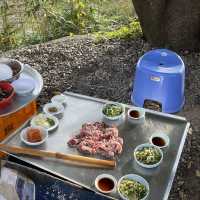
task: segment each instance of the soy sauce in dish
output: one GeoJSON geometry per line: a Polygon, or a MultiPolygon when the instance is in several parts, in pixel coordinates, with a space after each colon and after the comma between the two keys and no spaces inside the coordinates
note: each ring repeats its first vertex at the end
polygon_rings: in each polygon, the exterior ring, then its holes
{"type": "Polygon", "coordinates": [[[99,180],[98,183],[98,187],[103,191],[108,192],[106,191],[110,191],[114,188],[114,184],[113,180],[112,180],[109,178],[103,178],[99,180]]]}
{"type": "Polygon", "coordinates": [[[163,138],[159,137],[153,137],[152,139],[152,143],[157,146],[162,147],[166,145],[165,140],[163,138]]]}
{"type": "Polygon", "coordinates": [[[129,115],[133,118],[139,118],[140,116],[139,112],[137,110],[134,110],[130,111],[129,115]]]}

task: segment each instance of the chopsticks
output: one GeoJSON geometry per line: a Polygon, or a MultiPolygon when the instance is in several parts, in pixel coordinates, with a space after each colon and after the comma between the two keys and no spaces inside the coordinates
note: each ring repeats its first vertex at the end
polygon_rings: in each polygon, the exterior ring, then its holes
{"type": "Polygon", "coordinates": [[[38,157],[43,157],[60,159],[62,160],[76,162],[73,164],[78,165],[80,165],[87,164],[88,168],[90,165],[91,167],[93,166],[96,168],[114,168],[116,165],[116,161],[114,160],[106,160],[98,159],[90,157],[83,156],[70,154],[66,154],[58,152],[54,152],[42,150],[38,150],[29,148],[24,148],[15,146],[11,146],[3,144],[0,144],[0,150],[9,153],[25,155],[28,155],[38,157]]]}

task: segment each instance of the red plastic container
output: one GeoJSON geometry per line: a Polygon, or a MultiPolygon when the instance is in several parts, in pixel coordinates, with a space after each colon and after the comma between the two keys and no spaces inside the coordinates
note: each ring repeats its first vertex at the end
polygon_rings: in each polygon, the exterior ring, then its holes
{"type": "Polygon", "coordinates": [[[12,92],[9,97],[5,98],[4,99],[0,101],[0,109],[2,109],[9,105],[12,101],[15,94],[14,89],[10,83],[6,82],[0,82],[0,88],[4,90],[11,91],[12,91],[12,92]]]}

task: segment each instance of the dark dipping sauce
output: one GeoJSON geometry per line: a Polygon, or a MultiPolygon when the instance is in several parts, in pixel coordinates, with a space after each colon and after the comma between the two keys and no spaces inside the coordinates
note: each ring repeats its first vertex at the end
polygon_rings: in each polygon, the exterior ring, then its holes
{"type": "Polygon", "coordinates": [[[133,118],[139,118],[140,117],[140,113],[136,110],[131,110],[133,111],[130,111],[129,115],[133,118]]]}
{"type": "Polygon", "coordinates": [[[152,143],[157,146],[162,147],[166,145],[165,140],[163,138],[159,137],[153,137],[152,139],[152,143]]]}
{"type": "Polygon", "coordinates": [[[108,192],[106,191],[110,191],[114,188],[114,184],[113,180],[112,180],[109,178],[103,178],[99,180],[98,183],[98,187],[103,191],[108,192]]]}

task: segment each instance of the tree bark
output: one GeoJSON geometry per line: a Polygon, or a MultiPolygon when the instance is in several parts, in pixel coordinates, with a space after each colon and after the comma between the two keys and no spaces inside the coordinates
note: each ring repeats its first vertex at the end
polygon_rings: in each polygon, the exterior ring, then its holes
{"type": "Polygon", "coordinates": [[[187,49],[192,50],[196,50],[200,48],[200,0],[132,0],[139,19],[141,24],[144,35],[149,42],[153,45],[157,47],[166,47],[171,48],[177,50],[187,49]]]}

